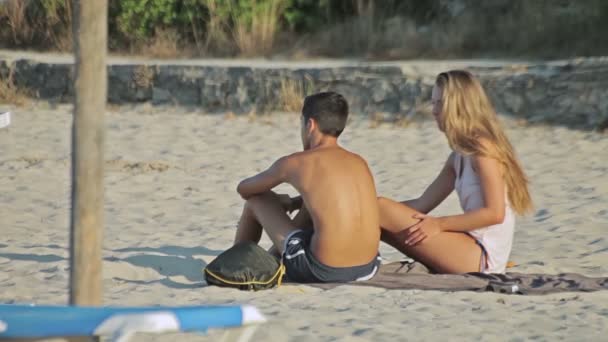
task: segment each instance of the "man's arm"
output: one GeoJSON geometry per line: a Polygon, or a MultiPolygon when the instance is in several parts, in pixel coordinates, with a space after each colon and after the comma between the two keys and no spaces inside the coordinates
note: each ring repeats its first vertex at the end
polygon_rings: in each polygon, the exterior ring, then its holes
{"type": "Polygon", "coordinates": [[[286,181],[293,161],[288,157],[283,157],[278,160],[268,169],[254,176],[241,181],[237,187],[237,191],[243,199],[248,199],[249,197],[269,191],[278,185],[286,181]]]}
{"type": "Polygon", "coordinates": [[[293,219],[293,222],[295,226],[301,229],[313,228],[313,222],[307,209],[304,203],[302,203],[301,207],[296,215],[293,219]]]}

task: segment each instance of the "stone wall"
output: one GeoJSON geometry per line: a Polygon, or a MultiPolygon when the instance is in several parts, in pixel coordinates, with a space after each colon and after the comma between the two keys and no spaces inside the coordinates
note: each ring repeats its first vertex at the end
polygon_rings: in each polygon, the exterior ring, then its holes
{"type": "MultiPolygon", "coordinates": [[[[139,64],[109,64],[108,100],[116,104],[149,102],[156,105],[164,104],[196,106],[208,112],[231,111],[236,113],[263,112],[281,109],[282,86],[297,84],[312,91],[331,90],[343,93],[349,101],[353,113],[369,115],[381,113],[386,117],[400,117],[413,113],[419,104],[428,102],[435,72],[413,71],[398,64],[364,64],[318,68],[223,66],[143,63],[139,64]]],[[[466,66],[479,76],[499,112],[535,122],[556,123],[578,128],[608,129],[608,58],[531,65],[521,64],[514,66],[466,66]]],[[[71,63],[54,63],[25,59],[0,59],[0,78],[5,78],[11,73],[16,85],[30,89],[38,98],[60,102],[72,101],[73,93],[72,83],[73,69],[71,63]]]]}

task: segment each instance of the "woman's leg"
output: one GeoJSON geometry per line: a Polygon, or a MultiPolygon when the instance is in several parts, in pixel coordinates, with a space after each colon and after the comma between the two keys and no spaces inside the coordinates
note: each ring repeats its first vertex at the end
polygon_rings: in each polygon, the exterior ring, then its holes
{"type": "Polygon", "coordinates": [[[380,197],[378,201],[379,206],[380,222],[382,229],[382,240],[408,256],[424,264],[435,272],[442,273],[456,273],[479,272],[482,253],[481,248],[472,237],[465,233],[453,232],[442,232],[415,245],[411,246],[405,244],[405,229],[420,221],[412,217],[417,211],[401,203],[380,197]]]}

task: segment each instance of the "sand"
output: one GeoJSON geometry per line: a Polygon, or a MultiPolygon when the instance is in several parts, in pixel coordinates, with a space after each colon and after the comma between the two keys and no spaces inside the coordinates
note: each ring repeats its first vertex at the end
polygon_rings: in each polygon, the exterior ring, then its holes
{"type": "MultiPolygon", "coordinates": [[[[392,290],[346,286],[326,291],[306,286],[288,286],[255,293],[204,286],[203,267],[231,244],[242,202],[235,190],[239,180],[269,166],[277,157],[300,149],[298,115],[285,113],[264,117],[235,117],[228,115],[208,115],[183,108],[138,106],[113,107],[107,114],[106,180],[104,258],[104,304],[149,305],[255,304],[270,320],[252,340],[295,341],[495,340],[602,340],[608,336],[608,292],[569,293],[541,296],[512,296],[489,293],[392,290]]],[[[38,104],[28,108],[4,108],[13,111],[12,126],[0,130],[0,303],[67,304],[70,185],[70,141],[71,107],[38,104]]],[[[592,276],[608,276],[608,135],[550,126],[523,126],[507,119],[508,132],[531,180],[531,190],[536,206],[535,214],[518,219],[511,261],[518,263],[511,271],[555,273],[574,272],[592,276]]],[[[385,124],[375,128],[366,119],[354,117],[342,139],[344,145],[369,160],[380,195],[401,200],[418,196],[437,174],[449,152],[446,140],[431,121],[416,122],[405,128],[385,124]]],[[[224,333],[212,330],[208,336],[193,334],[136,335],[132,341],[213,341],[224,333]]],[[[434,212],[438,215],[460,212],[457,200],[453,194],[434,212]]],[[[380,249],[387,262],[403,259],[401,255],[384,244],[380,249]]],[[[279,190],[294,194],[292,188],[280,185],[279,190]]],[[[264,238],[261,245],[269,247],[268,238],[264,238]]]]}

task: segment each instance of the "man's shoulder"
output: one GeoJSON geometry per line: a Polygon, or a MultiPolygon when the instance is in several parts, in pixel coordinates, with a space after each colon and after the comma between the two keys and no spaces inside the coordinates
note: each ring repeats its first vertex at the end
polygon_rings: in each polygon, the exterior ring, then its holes
{"type": "Polygon", "coordinates": [[[284,168],[290,169],[294,171],[301,172],[306,169],[326,160],[337,159],[320,151],[312,149],[313,150],[308,150],[296,152],[286,155],[280,158],[277,162],[284,168]]]}
{"type": "Polygon", "coordinates": [[[298,152],[295,152],[284,156],[279,159],[287,162],[291,162],[303,159],[305,157],[306,153],[306,151],[302,151],[298,152]]]}
{"type": "Polygon", "coordinates": [[[301,166],[308,164],[314,164],[325,160],[335,162],[360,162],[367,165],[367,161],[360,155],[345,149],[339,146],[329,149],[314,149],[296,152],[285,156],[279,159],[284,162],[292,164],[297,163],[301,166]]]}
{"type": "Polygon", "coordinates": [[[298,168],[303,162],[303,161],[306,157],[305,151],[303,152],[295,152],[281,157],[275,161],[275,165],[281,168],[298,168]]]}
{"type": "Polygon", "coordinates": [[[362,156],[359,154],[348,150],[343,148],[341,148],[347,155],[351,157],[351,160],[357,163],[361,163],[367,166],[368,164],[367,160],[362,156]]]}
{"type": "Polygon", "coordinates": [[[322,154],[322,151],[317,149],[308,149],[310,150],[299,151],[285,156],[284,158],[291,160],[304,160],[309,159],[314,156],[318,156],[322,154]]]}

